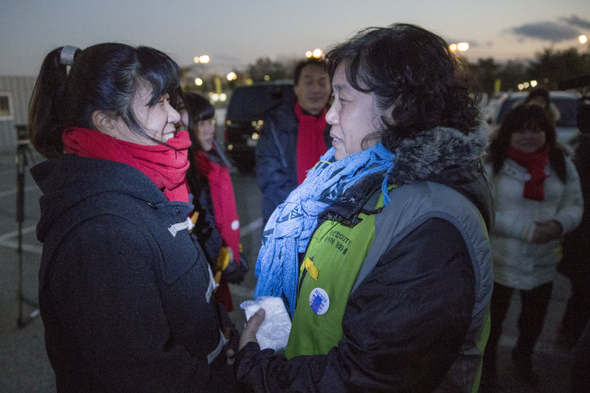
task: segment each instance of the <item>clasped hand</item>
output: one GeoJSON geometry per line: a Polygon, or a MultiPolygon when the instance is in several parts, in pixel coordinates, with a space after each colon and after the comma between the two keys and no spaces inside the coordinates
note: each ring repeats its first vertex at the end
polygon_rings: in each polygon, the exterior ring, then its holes
{"type": "Polygon", "coordinates": [[[558,221],[554,220],[548,220],[541,222],[536,222],[536,226],[533,235],[532,242],[536,244],[542,244],[558,238],[562,235],[563,229],[562,225],[558,221]]]}

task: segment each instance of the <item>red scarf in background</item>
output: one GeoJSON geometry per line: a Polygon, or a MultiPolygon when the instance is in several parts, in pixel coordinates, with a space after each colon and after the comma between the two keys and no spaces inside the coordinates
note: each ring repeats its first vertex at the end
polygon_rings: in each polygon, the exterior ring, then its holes
{"type": "Polygon", "coordinates": [[[323,134],[327,125],[325,117],[327,111],[326,107],[319,116],[305,114],[299,104],[296,102],[294,110],[299,123],[298,132],[297,151],[297,172],[298,184],[301,184],[305,179],[308,170],[312,168],[318,162],[320,157],[326,152],[326,145],[323,134]]]}
{"type": "MultiPolygon", "coordinates": [[[[212,200],[215,219],[216,227],[223,240],[224,246],[228,247],[232,250],[236,264],[240,264],[239,258],[240,254],[240,235],[239,222],[232,182],[228,168],[210,159],[208,153],[198,150],[196,153],[196,157],[198,169],[207,179],[212,200]]],[[[231,293],[228,285],[226,281],[222,280],[215,293],[215,297],[223,304],[228,312],[234,309],[231,293]]]]}
{"type": "Polygon", "coordinates": [[[206,152],[198,150],[196,156],[199,171],[207,177],[210,192],[212,199],[215,219],[217,228],[222,237],[225,244],[232,249],[236,260],[239,265],[239,249],[240,239],[239,220],[237,212],[233,187],[229,171],[225,166],[210,160],[206,152]]]}
{"type": "Polygon", "coordinates": [[[544,186],[544,180],[548,177],[544,171],[549,159],[549,146],[545,145],[543,148],[536,152],[532,153],[526,153],[509,146],[507,153],[508,157],[513,160],[518,164],[525,167],[531,178],[525,182],[523,194],[524,198],[539,201],[545,201],[544,186]]]}
{"type": "Polygon", "coordinates": [[[85,157],[103,159],[127,164],[141,171],[153,181],[157,187],[161,189],[166,197],[172,201],[189,201],[188,190],[185,179],[185,175],[189,165],[187,156],[188,148],[191,144],[188,131],[179,131],[174,138],[167,141],[168,146],[162,145],[147,146],[119,140],[95,130],[80,128],[69,128],[62,134],[62,138],[66,153],[85,157]]]}

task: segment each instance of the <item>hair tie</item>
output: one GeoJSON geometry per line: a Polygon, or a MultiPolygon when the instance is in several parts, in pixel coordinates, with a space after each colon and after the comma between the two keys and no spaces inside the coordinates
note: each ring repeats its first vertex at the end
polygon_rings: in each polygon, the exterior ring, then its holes
{"type": "Polygon", "coordinates": [[[72,66],[74,62],[74,58],[76,53],[79,49],[78,47],[66,45],[62,49],[60,53],[60,64],[68,66],[72,66]]]}

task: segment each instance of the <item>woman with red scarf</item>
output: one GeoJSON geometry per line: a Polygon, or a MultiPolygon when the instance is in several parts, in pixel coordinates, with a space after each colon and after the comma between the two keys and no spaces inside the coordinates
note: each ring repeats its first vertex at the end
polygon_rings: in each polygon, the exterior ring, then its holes
{"type": "Polygon", "coordinates": [[[551,120],[542,107],[521,105],[515,108],[507,117],[489,148],[489,162],[486,168],[493,182],[495,217],[495,224],[490,234],[494,264],[494,286],[490,309],[491,313],[491,330],[484,356],[482,387],[488,387],[495,384],[496,374],[496,348],[513,291],[520,291],[522,305],[518,322],[519,336],[517,344],[512,353],[512,359],[518,376],[531,385],[536,385],[539,380],[532,367],[533,349],[542,329],[550,298],[559,260],[560,238],[578,226],[582,217],[583,203],[578,173],[573,163],[556,143],[556,131],[551,120]]]}
{"type": "Polygon", "coordinates": [[[190,191],[194,197],[195,210],[199,213],[194,231],[216,275],[219,286],[214,294],[230,313],[234,308],[228,282],[240,284],[249,268],[240,251],[240,226],[229,169],[230,164],[215,140],[215,109],[206,98],[194,93],[187,93],[178,107],[181,117],[180,126],[188,131],[193,145],[189,148],[189,160],[191,164],[186,176],[190,191]]]}
{"type": "Polygon", "coordinates": [[[35,148],[48,159],[30,170],[43,193],[37,235],[44,244],[40,272],[39,303],[44,325],[47,352],[56,376],[57,392],[78,391],[92,392],[235,391],[234,378],[227,363],[228,345],[233,329],[225,312],[214,299],[215,282],[207,261],[191,232],[193,225],[187,216],[193,210],[185,180],[185,174],[189,166],[187,155],[190,139],[186,131],[176,133],[175,124],[181,119],[174,106],[179,85],[179,66],[165,54],[152,48],[106,43],[92,46],[84,50],[69,46],[57,48],[45,57],[31,101],[29,134],[35,148]]]}

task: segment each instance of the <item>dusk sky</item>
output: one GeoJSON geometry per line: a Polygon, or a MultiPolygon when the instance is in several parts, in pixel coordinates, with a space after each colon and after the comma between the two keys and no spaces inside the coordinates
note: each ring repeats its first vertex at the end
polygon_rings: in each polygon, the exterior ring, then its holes
{"type": "Polygon", "coordinates": [[[318,48],[325,50],[363,28],[371,26],[386,26],[394,22],[415,23],[438,34],[450,42],[469,42],[470,48],[464,55],[471,61],[492,57],[498,61],[534,58],[535,53],[547,48],[562,49],[577,46],[581,52],[590,50],[589,44],[582,45],[577,41],[580,34],[590,35],[590,0],[538,0],[534,1],[506,0],[483,1],[475,0],[424,1],[418,0],[298,0],[294,1],[274,0],[211,1],[193,0],[0,0],[0,75],[36,75],[45,55],[57,46],[73,45],[83,48],[93,44],[109,41],[152,46],[167,53],[182,66],[193,64],[193,57],[206,54],[210,56],[209,71],[227,72],[233,69],[241,70],[261,56],[273,59],[303,57],[306,51],[318,48]]]}

